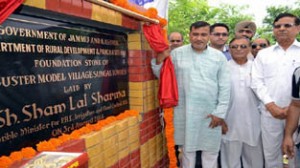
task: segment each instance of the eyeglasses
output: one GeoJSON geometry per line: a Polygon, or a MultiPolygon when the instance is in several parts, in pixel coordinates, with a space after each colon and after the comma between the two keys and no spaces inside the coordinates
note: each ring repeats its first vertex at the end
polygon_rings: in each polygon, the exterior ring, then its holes
{"type": "Polygon", "coordinates": [[[170,40],[170,42],[177,42],[178,43],[182,41],[180,40],[170,40]]]}
{"type": "Polygon", "coordinates": [[[238,49],[239,48],[244,49],[248,48],[248,46],[243,44],[241,45],[230,45],[230,48],[233,49],[238,49]]]}
{"type": "Polygon", "coordinates": [[[213,36],[220,36],[227,37],[229,35],[226,33],[212,33],[213,36]]]}
{"type": "Polygon", "coordinates": [[[253,43],[253,44],[251,45],[252,49],[256,49],[259,45],[260,48],[266,48],[267,46],[268,45],[264,43],[258,44],[253,43]]]}
{"type": "Polygon", "coordinates": [[[292,23],[291,23],[287,23],[283,24],[275,24],[272,26],[276,29],[280,29],[283,25],[284,28],[291,28],[291,27],[296,25],[292,23]]]}
{"type": "Polygon", "coordinates": [[[244,29],[237,31],[240,33],[244,33],[244,32],[248,34],[251,34],[253,32],[250,30],[242,30],[244,29]]]}

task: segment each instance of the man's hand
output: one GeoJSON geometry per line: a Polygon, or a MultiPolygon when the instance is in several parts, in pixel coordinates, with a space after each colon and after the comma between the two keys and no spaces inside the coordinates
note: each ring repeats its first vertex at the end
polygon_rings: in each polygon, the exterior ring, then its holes
{"type": "Polygon", "coordinates": [[[278,106],[273,102],[269,103],[265,105],[267,110],[269,111],[274,118],[281,119],[285,119],[287,117],[287,113],[288,107],[282,108],[278,106]]]}
{"type": "Polygon", "coordinates": [[[215,116],[211,114],[210,114],[206,116],[208,117],[206,118],[211,118],[211,121],[209,126],[210,128],[214,128],[221,125],[223,120],[224,119],[215,116]]]}
{"type": "Polygon", "coordinates": [[[163,62],[165,58],[167,58],[170,54],[170,49],[169,48],[163,51],[164,52],[157,53],[156,63],[157,65],[163,62]]]}
{"type": "Polygon", "coordinates": [[[293,158],[295,153],[294,152],[294,142],[292,137],[290,136],[285,136],[283,140],[282,147],[282,152],[287,155],[288,155],[288,158],[293,158]]]}
{"type": "Polygon", "coordinates": [[[228,131],[228,127],[225,121],[225,120],[222,119],[221,125],[222,129],[222,134],[226,134],[228,131]]]}

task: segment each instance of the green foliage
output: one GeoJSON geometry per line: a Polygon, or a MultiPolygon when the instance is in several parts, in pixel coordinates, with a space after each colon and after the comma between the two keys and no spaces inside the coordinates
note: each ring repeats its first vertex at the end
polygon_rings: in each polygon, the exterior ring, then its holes
{"type": "Polygon", "coordinates": [[[181,32],[184,36],[184,42],[187,43],[189,42],[188,35],[190,26],[193,22],[201,20],[206,21],[211,24],[219,22],[225,23],[229,26],[230,30],[230,36],[233,37],[234,28],[235,24],[240,21],[245,20],[253,20],[253,16],[242,14],[243,9],[247,8],[247,6],[238,7],[231,5],[225,4],[221,4],[220,7],[209,7],[207,0],[171,0],[169,4],[169,16],[168,31],[170,32],[177,31],[181,32]]]}
{"type": "MultiPolygon", "coordinates": [[[[188,35],[189,31],[189,26],[194,22],[200,20],[206,21],[211,24],[218,23],[224,23],[228,25],[230,29],[230,38],[234,37],[234,28],[236,23],[243,20],[254,20],[254,16],[242,13],[250,6],[235,6],[227,4],[222,4],[218,7],[213,7],[209,6],[207,0],[170,0],[169,7],[169,17],[168,32],[179,31],[184,35],[184,42],[189,43],[188,35]]],[[[300,0],[298,0],[293,7],[293,8],[285,6],[272,6],[267,8],[267,15],[263,21],[263,25],[257,29],[256,37],[261,37],[266,38],[270,40],[273,45],[275,42],[273,35],[272,26],[275,18],[279,13],[286,12],[292,13],[296,15],[296,16],[300,16],[300,0]]],[[[300,40],[300,37],[297,38],[300,40]]]]}

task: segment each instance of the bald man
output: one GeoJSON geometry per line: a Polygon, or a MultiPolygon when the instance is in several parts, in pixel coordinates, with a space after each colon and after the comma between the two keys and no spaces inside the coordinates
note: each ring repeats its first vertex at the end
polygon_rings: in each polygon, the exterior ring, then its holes
{"type": "Polygon", "coordinates": [[[169,35],[169,36],[168,40],[169,38],[170,49],[172,50],[183,45],[183,37],[181,33],[177,32],[171,32],[169,35]]]}

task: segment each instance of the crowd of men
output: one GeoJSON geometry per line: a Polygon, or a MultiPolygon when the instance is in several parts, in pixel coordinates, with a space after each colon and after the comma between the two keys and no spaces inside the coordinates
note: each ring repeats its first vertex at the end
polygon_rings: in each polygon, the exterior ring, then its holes
{"type": "Polygon", "coordinates": [[[152,60],[152,70],[158,76],[164,59],[170,55],[174,66],[178,86],[179,100],[178,106],[174,107],[174,120],[176,149],[183,154],[178,161],[178,166],[185,168],[194,168],[200,166],[204,168],[215,168],[219,167],[226,168],[281,168],[286,167],[293,168],[300,167],[300,161],[298,145],[297,134],[298,121],[300,116],[300,65],[300,43],[295,39],[300,31],[300,21],[298,17],[289,13],[280,13],[273,22],[273,34],[277,43],[271,46],[268,39],[260,38],[252,39],[256,32],[256,24],[251,21],[243,21],[236,24],[234,38],[229,40],[229,27],[223,23],[210,24],[204,21],[198,21],[190,25],[189,40],[190,44],[183,45],[183,35],[178,32],[169,33],[170,52],[158,53],[157,58],[152,60]],[[287,156],[289,160],[288,166],[283,161],[283,156],[287,156]]]}

